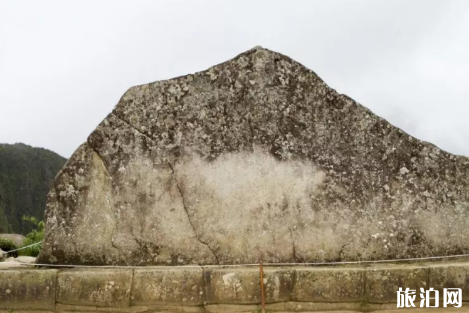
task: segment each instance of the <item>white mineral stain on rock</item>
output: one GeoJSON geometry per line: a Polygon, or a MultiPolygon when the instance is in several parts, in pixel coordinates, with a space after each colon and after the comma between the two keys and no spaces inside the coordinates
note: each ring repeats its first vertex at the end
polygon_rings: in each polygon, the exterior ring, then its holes
{"type": "Polygon", "coordinates": [[[234,276],[235,276],[235,273],[230,273],[226,274],[222,276],[224,284],[227,285],[231,284],[232,281],[234,276]]]}

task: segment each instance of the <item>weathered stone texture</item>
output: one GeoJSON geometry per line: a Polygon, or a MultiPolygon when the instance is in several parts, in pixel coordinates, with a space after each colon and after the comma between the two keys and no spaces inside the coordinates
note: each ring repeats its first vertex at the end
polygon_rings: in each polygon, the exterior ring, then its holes
{"type": "Polygon", "coordinates": [[[166,267],[150,267],[147,269],[135,269],[134,272],[131,300],[131,304],[136,306],[145,305],[172,304],[191,306],[204,305],[205,293],[203,273],[203,268],[166,267]]]}
{"type": "Polygon", "coordinates": [[[0,270],[0,309],[5,309],[14,310],[25,309],[46,310],[55,308],[56,278],[57,270],[45,270],[23,269],[19,270],[13,269],[8,270],[0,270]]]}
{"type": "MultiPolygon", "coordinates": [[[[206,290],[206,300],[208,304],[257,304],[261,302],[260,285],[260,275],[259,268],[240,268],[205,269],[204,271],[206,290]]],[[[289,301],[291,298],[291,293],[294,275],[294,269],[274,268],[264,268],[264,277],[265,299],[266,303],[271,303],[289,301]]]]}
{"type": "Polygon", "coordinates": [[[431,264],[429,265],[430,275],[429,286],[439,291],[440,295],[443,296],[443,288],[458,288],[462,289],[462,297],[463,301],[469,301],[469,264],[466,262],[462,262],[460,263],[453,263],[431,264]]]}
{"type": "Polygon", "coordinates": [[[130,304],[130,297],[132,281],[132,270],[116,269],[75,269],[73,270],[67,270],[63,271],[58,274],[58,282],[57,303],[68,305],[90,306],[103,307],[128,307],[130,304]]]}
{"type": "Polygon", "coordinates": [[[292,292],[292,300],[302,302],[359,302],[364,300],[365,276],[365,268],[344,267],[326,268],[311,268],[305,267],[296,269],[296,274],[292,292]]]}
{"type": "MultiPolygon", "coordinates": [[[[397,292],[401,286],[404,291],[407,288],[415,290],[420,294],[420,288],[424,288],[426,290],[434,285],[428,284],[429,278],[429,268],[425,266],[411,265],[375,265],[366,269],[366,281],[365,298],[367,302],[376,303],[396,303],[397,299],[397,292]]],[[[420,301],[418,298],[416,302],[420,301]]]]}
{"type": "MultiPolygon", "coordinates": [[[[184,312],[189,313],[218,312],[259,312],[261,302],[259,278],[259,269],[255,267],[217,268],[212,267],[157,266],[137,269],[94,269],[64,270],[60,271],[44,269],[0,270],[0,310],[20,312],[43,310],[58,312],[184,312]]],[[[420,288],[428,289],[432,287],[440,291],[440,301],[443,296],[443,288],[463,288],[463,306],[467,306],[468,294],[468,276],[469,262],[456,261],[415,264],[382,264],[369,266],[299,267],[264,267],[264,278],[267,312],[360,311],[370,311],[388,309],[396,309],[396,292],[401,287],[416,290],[417,297],[414,303],[418,308],[420,300],[420,288]]]]}
{"type": "Polygon", "coordinates": [[[265,262],[301,262],[418,257],[469,252],[469,158],[449,154],[430,144],[413,138],[347,97],[330,88],[314,73],[286,56],[259,47],[248,51],[229,61],[198,73],[130,88],[112,111],[73,155],[58,175],[48,198],[46,213],[46,236],[39,262],[56,263],[151,265],[171,264],[221,264],[265,262]]]}
{"type": "Polygon", "coordinates": [[[340,303],[324,302],[298,302],[287,302],[284,304],[284,308],[283,312],[335,312],[348,313],[360,311],[367,311],[362,309],[362,304],[358,302],[344,302],[340,303]]]}

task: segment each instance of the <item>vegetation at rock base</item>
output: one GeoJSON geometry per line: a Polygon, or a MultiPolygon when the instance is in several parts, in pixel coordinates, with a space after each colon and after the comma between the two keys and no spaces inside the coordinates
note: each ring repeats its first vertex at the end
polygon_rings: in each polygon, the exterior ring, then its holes
{"type": "Polygon", "coordinates": [[[11,250],[17,249],[17,247],[13,241],[6,239],[0,238],[0,249],[4,251],[5,252],[7,252],[11,250]]]}
{"type": "MultiPolygon", "coordinates": [[[[34,217],[29,217],[25,216],[21,219],[32,224],[36,227],[30,231],[26,236],[26,238],[20,248],[24,247],[40,242],[44,239],[44,229],[45,225],[43,221],[39,221],[34,217]]],[[[39,255],[42,245],[43,244],[39,244],[19,251],[19,255],[29,256],[33,256],[35,257],[39,255]]]]}
{"type": "MultiPolygon", "coordinates": [[[[14,242],[8,239],[6,239],[0,238],[0,249],[4,252],[9,252],[9,251],[17,249],[18,247],[14,242]]],[[[15,252],[11,252],[13,253],[8,253],[7,256],[10,257],[10,256],[17,257],[19,253],[15,252]]]]}
{"type": "MultiPolygon", "coordinates": [[[[44,237],[44,229],[45,225],[43,221],[38,221],[35,217],[25,216],[21,219],[24,221],[32,224],[34,228],[24,237],[26,237],[21,245],[17,246],[12,240],[0,238],[0,249],[6,252],[13,250],[19,249],[23,247],[26,247],[39,242],[42,242],[44,237]]],[[[15,257],[19,255],[24,256],[31,256],[35,257],[39,255],[42,245],[43,244],[39,244],[9,254],[9,256],[15,257]]]]}
{"type": "Polygon", "coordinates": [[[36,226],[28,221],[22,219],[23,216],[30,216],[39,220],[43,220],[47,194],[53,183],[55,176],[65,163],[66,159],[55,153],[49,150],[41,148],[36,148],[20,143],[11,145],[9,144],[0,144],[0,233],[17,233],[26,234],[32,231],[36,226]]]}

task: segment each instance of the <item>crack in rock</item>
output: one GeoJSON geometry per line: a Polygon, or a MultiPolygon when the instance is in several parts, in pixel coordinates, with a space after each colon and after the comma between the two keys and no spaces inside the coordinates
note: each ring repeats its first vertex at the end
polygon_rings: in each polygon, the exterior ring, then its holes
{"type": "Polygon", "coordinates": [[[253,149],[254,147],[254,131],[251,120],[251,119],[250,115],[247,120],[249,128],[249,129],[251,136],[251,145],[253,149]]]}
{"type": "MultiPolygon", "coordinates": [[[[182,191],[179,185],[179,183],[176,177],[174,168],[171,163],[167,162],[171,170],[173,179],[174,179],[177,188],[182,200],[182,204],[188,218],[189,223],[194,231],[195,236],[197,240],[208,248],[211,252],[215,258],[217,264],[219,264],[219,260],[217,255],[213,249],[207,243],[202,240],[198,234],[194,225],[191,219],[187,208],[185,202],[184,196],[182,191]]],[[[116,113],[112,112],[111,115],[129,127],[148,139],[153,142],[155,142],[153,138],[152,139],[150,135],[143,132],[126,120],[116,114],[116,113]]],[[[88,143],[88,144],[98,156],[104,164],[104,162],[98,152],[88,143]]],[[[114,243],[111,241],[111,243],[114,248],[114,243]]],[[[108,174],[109,173],[106,167],[105,168],[108,174]]]]}
{"type": "Polygon", "coordinates": [[[184,196],[182,190],[176,177],[174,168],[172,164],[168,162],[168,164],[171,170],[172,174],[172,176],[176,184],[176,188],[177,188],[182,200],[182,204],[187,216],[189,223],[191,226],[194,232],[196,239],[210,250],[214,256],[216,260],[217,264],[219,264],[219,260],[218,257],[213,249],[209,246],[207,242],[203,241],[198,234],[196,230],[195,226],[192,221],[188,210],[186,205],[184,196]]]}
{"type": "Polygon", "coordinates": [[[113,112],[110,114],[128,126],[132,129],[133,129],[143,136],[150,140],[150,141],[155,142],[155,140],[148,134],[143,132],[126,120],[116,114],[116,113],[113,112]]]}
{"type": "Polygon", "coordinates": [[[292,253],[293,259],[296,263],[297,262],[296,249],[295,241],[294,238],[293,233],[290,227],[289,230],[292,242],[292,253]]]}
{"type": "Polygon", "coordinates": [[[352,238],[349,242],[343,245],[342,246],[340,250],[338,252],[339,256],[339,260],[342,260],[342,254],[344,253],[344,249],[348,246],[353,242],[353,240],[352,238]]]}
{"type": "Polygon", "coordinates": [[[92,146],[88,140],[87,139],[87,144],[92,150],[100,160],[102,163],[103,167],[105,170],[110,180],[112,177],[105,163],[103,158],[101,156],[97,149],[96,149],[92,146]]]}
{"type": "MultiPolygon", "coordinates": [[[[112,180],[112,177],[108,169],[104,160],[101,156],[98,150],[94,148],[88,140],[87,141],[88,146],[92,149],[92,150],[95,154],[100,160],[105,171],[110,181],[112,180]]],[[[111,245],[115,250],[120,251],[120,250],[116,245],[114,241],[115,232],[116,232],[118,225],[117,226],[118,222],[117,216],[115,216],[116,220],[115,221],[115,225],[114,225],[112,230],[111,233],[110,241],[111,245]]],[[[114,213],[113,211],[114,215],[116,215],[115,211],[114,213]]]]}

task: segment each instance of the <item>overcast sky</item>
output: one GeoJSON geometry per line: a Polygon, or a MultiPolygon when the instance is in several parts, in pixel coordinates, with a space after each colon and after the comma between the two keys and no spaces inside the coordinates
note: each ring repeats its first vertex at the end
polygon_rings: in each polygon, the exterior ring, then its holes
{"type": "Polygon", "coordinates": [[[346,94],[416,137],[433,143],[448,151],[469,156],[469,0],[392,0],[254,1],[193,1],[115,1],[0,1],[0,143],[23,143],[48,148],[68,158],[112,109],[126,89],[132,86],[203,70],[258,45],[286,54],[314,71],[331,87],[346,94]]]}

